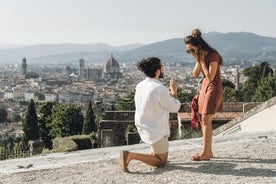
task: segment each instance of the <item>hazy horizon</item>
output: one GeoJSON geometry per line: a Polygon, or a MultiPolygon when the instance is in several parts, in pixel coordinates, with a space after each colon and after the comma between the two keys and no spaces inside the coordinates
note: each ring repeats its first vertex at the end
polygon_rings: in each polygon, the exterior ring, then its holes
{"type": "MultiPolygon", "coordinates": [[[[59,45],[74,44],[85,45],[102,44],[107,45],[113,47],[122,47],[132,45],[147,45],[152,43],[131,43],[120,45],[113,45],[106,43],[99,43],[101,42],[95,43],[64,43],[60,42],[62,43],[37,43],[25,45],[6,44],[0,43],[0,49],[13,49],[31,46],[44,45],[59,45]]],[[[241,33],[239,32],[226,32],[224,33],[216,31],[210,31],[212,32],[204,33],[203,34],[203,35],[206,34],[213,32],[216,32],[224,34],[231,33],[241,33]]],[[[176,37],[174,38],[170,38],[163,40],[156,40],[155,42],[151,42],[154,43],[164,41],[171,39],[177,39],[180,37],[176,37]]],[[[256,34],[256,35],[261,36],[269,37],[271,36],[261,35],[254,33],[250,32],[246,32],[249,33],[256,34]]],[[[272,38],[276,38],[276,37],[271,37],[272,38]]],[[[242,30],[241,32],[243,32],[242,30]]]]}

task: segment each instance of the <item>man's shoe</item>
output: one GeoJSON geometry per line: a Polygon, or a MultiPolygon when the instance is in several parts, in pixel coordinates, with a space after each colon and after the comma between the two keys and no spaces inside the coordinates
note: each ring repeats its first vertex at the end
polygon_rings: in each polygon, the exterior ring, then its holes
{"type": "Polygon", "coordinates": [[[127,151],[121,151],[120,154],[120,166],[122,170],[122,171],[126,172],[130,172],[129,171],[127,167],[127,162],[126,164],[127,160],[127,157],[129,152],[127,151]]]}

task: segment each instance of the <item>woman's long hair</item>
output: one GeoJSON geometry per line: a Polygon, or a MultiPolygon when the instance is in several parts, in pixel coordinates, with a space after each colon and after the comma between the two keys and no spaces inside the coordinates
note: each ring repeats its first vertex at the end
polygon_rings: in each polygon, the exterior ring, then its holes
{"type": "Polygon", "coordinates": [[[209,52],[214,52],[218,54],[220,59],[219,64],[222,65],[223,65],[223,59],[222,57],[217,50],[211,47],[201,36],[201,31],[198,29],[194,29],[191,35],[185,37],[184,40],[185,44],[190,44],[199,48],[199,51],[196,58],[198,62],[199,61],[205,61],[206,58],[209,52]]]}

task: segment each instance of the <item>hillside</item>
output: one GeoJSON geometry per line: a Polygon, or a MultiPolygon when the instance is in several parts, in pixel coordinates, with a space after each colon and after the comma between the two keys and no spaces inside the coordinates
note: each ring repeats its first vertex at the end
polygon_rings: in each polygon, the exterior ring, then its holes
{"type": "MultiPolygon", "coordinates": [[[[185,52],[185,47],[183,42],[183,38],[175,38],[148,44],[149,45],[136,44],[117,47],[113,47],[106,44],[43,44],[17,48],[4,49],[0,49],[0,63],[21,63],[22,58],[26,57],[29,62],[42,63],[71,62],[77,61],[81,58],[83,58],[88,62],[103,62],[107,60],[111,52],[119,62],[135,62],[144,57],[154,56],[158,56],[165,62],[182,62],[186,63],[193,62],[193,58],[185,52]]],[[[276,63],[276,38],[262,36],[251,33],[244,32],[228,33],[210,32],[203,34],[203,37],[210,45],[218,50],[224,58],[226,64],[239,64],[242,62],[251,62],[267,61],[274,66],[276,63]]]]}

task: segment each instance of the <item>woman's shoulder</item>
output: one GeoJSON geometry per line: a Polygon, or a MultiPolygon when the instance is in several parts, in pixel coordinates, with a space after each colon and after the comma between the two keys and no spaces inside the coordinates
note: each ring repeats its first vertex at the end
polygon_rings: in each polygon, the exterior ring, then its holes
{"type": "Polygon", "coordinates": [[[220,55],[216,50],[212,50],[208,52],[210,53],[207,55],[214,56],[219,56],[220,55]]]}
{"type": "Polygon", "coordinates": [[[219,53],[215,51],[211,51],[208,53],[208,57],[211,62],[214,61],[220,62],[220,60],[221,58],[219,53]]]}

